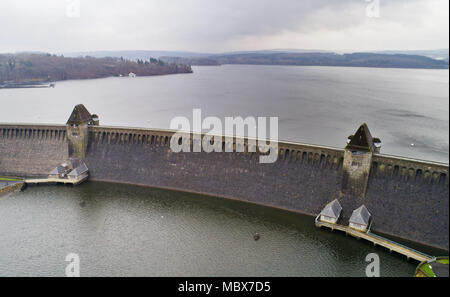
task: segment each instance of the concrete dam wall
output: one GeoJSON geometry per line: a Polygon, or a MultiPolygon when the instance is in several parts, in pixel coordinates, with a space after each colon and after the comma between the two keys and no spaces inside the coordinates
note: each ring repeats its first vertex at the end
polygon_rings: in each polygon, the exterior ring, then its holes
{"type": "MultiPolygon", "coordinates": [[[[377,231],[449,250],[449,188],[448,165],[388,156],[374,153],[370,160],[370,170],[361,180],[366,180],[364,194],[347,191],[352,172],[347,169],[344,149],[285,142],[278,143],[278,160],[271,164],[259,164],[259,153],[249,153],[247,149],[242,153],[182,153],[173,153],[169,146],[173,132],[162,130],[137,129],[89,126],[85,159],[91,180],[136,184],[205,194],[256,203],[316,216],[326,204],[337,197],[341,203],[344,217],[349,218],[353,210],[364,204],[372,214],[373,220],[372,230],[377,231]]],[[[25,176],[47,175],[55,166],[67,159],[69,154],[66,126],[10,125],[0,125],[0,175],[25,176]]],[[[224,142],[223,146],[236,146],[236,141],[224,142]]],[[[354,159],[348,166],[358,166],[358,160],[354,159]]],[[[246,139],[243,145],[247,148],[248,144],[246,139]]]]}

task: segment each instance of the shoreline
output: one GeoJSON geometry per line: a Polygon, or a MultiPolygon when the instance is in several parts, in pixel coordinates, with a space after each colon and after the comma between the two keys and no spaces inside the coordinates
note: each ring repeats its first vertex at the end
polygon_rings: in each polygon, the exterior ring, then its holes
{"type": "Polygon", "coordinates": [[[35,88],[37,89],[42,88],[53,88],[56,86],[56,82],[76,81],[91,80],[99,79],[116,78],[136,78],[143,77],[164,76],[169,75],[186,74],[190,74],[195,73],[192,71],[190,72],[183,72],[171,73],[161,74],[143,75],[134,77],[122,76],[109,76],[90,78],[73,78],[61,80],[56,80],[49,83],[38,84],[29,82],[19,83],[15,83],[10,85],[0,84],[0,89],[12,89],[35,88]]]}
{"type": "Polygon", "coordinates": [[[223,63],[225,64],[211,65],[202,65],[194,64],[190,67],[209,67],[232,66],[276,66],[299,67],[320,67],[327,68],[325,67],[340,68],[363,68],[368,69],[366,68],[373,69],[390,69],[413,70],[434,70],[449,71],[450,68],[430,68],[408,67],[388,67],[390,66],[384,67],[367,66],[335,65],[308,65],[286,64],[261,64],[241,63],[223,63]]]}

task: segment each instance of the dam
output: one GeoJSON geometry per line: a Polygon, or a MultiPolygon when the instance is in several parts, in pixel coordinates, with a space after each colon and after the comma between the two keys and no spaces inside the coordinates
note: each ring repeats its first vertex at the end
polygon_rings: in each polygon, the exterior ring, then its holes
{"type": "MultiPolygon", "coordinates": [[[[259,152],[248,152],[248,139],[244,139],[245,151],[240,153],[173,153],[170,148],[170,140],[176,131],[103,126],[98,124],[98,117],[88,114],[83,106],[77,106],[66,125],[0,124],[0,176],[36,178],[46,177],[52,169],[62,162],[72,157],[83,159],[89,169],[89,180],[139,185],[202,194],[248,202],[305,214],[315,217],[328,202],[338,198],[343,208],[343,217],[350,217],[351,211],[363,204],[369,209],[374,218],[372,227],[373,231],[402,238],[426,245],[448,250],[449,234],[448,200],[449,192],[448,164],[384,155],[378,151],[376,138],[372,138],[366,125],[362,125],[355,135],[364,137],[361,143],[351,143],[359,137],[351,137],[346,148],[336,148],[283,141],[278,142],[278,160],[273,164],[259,164],[259,152]]],[[[224,141],[223,146],[236,146],[236,138],[231,142],[224,141]]]]}

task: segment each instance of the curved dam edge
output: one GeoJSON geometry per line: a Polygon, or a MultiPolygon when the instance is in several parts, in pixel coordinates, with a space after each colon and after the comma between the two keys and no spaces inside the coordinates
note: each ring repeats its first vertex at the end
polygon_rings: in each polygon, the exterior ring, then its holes
{"type": "MultiPolygon", "coordinates": [[[[306,216],[311,217],[311,224],[314,224],[314,220],[318,214],[311,214],[300,210],[296,210],[258,202],[250,201],[228,196],[223,196],[214,194],[192,191],[184,189],[175,188],[158,186],[154,185],[141,184],[129,182],[122,182],[107,180],[98,179],[94,179],[90,178],[90,181],[95,182],[119,184],[149,188],[153,189],[157,189],[176,192],[193,194],[201,196],[210,197],[229,200],[241,203],[271,208],[292,213],[306,216]]],[[[381,235],[386,237],[390,237],[394,240],[398,239],[406,241],[414,242],[416,244],[430,248],[445,251],[447,254],[449,250],[439,246],[433,245],[428,244],[430,243],[415,241],[411,241],[411,239],[406,238],[393,234],[385,233],[381,231],[372,229],[370,230],[375,231],[381,235]]]]}
{"type": "MultiPolygon", "coordinates": [[[[352,195],[342,191],[344,149],[288,142],[279,142],[278,160],[271,164],[259,164],[259,153],[206,153],[175,153],[170,150],[170,139],[174,132],[166,130],[94,126],[89,128],[89,138],[85,159],[92,180],[131,184],[202,194],[253,203],[313,216],[317,215],[326,203],[336,198],[340,201],[343,208],[343,217],[349,218],[353,210],[364,203],[373,216],[372,230],[426,245],[447,250],[449,246],[448,185],[448,164],[424,161],[378,154],[373,155],[365,196],[352,195]]],[[[69,156],[67,132],[65,125],[32,125],[0,124],[0,175],[29,176],[44,176],[69,156]]],[[[236,146],[236,141],[224,142],[224,146],[236,146]]],[[[249,140],[245,137],[244,145],[247,149],[249,140]]]]}

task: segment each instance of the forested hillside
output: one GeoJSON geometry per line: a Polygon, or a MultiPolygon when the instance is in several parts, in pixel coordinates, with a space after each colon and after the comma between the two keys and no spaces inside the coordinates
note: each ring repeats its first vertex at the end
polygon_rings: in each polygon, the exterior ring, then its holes
{"type": "Polygon", "coordinates": [[[214,55],[198,57],[161,57],[161,59],[167,62],[180,63],[188,63],[191,65],[202,65],[206,66],[211,65],[234,64],[275,65],[321,66],[365,67],[390,68],[412,68],[435,69],[448,69],[449,65],[448,61],[438,60],[423,56],[418,55],[396,54],[360,53],[344,54],[311,52],[313,53],[247,53],[225,54],[214,55]]]}
{"type": "Polygon", "coordinates": [[[191,73],[193,69],[188,65],[181,65],[151,58],[147,60],[129,60],[121,58],[103,58],[83,57],[71,58],[47,54],[36,54],[0,54],[0,83],[5,82],[49,81],[56,81],[72,79],[86,79],[99,78],[113,76],[127,75],[131,72],[139,76],[144,76],[159,75],[181,73],[191,73]]]}

